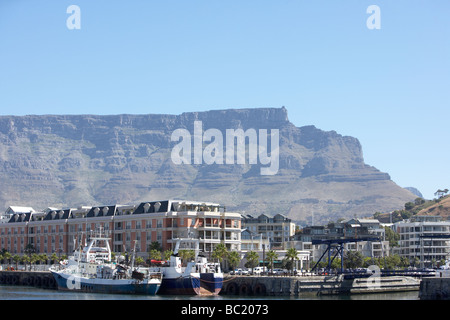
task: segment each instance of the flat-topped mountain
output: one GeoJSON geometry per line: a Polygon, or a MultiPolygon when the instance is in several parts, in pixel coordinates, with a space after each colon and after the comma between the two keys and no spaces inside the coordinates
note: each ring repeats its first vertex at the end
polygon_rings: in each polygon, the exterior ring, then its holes
{"type": "MultiPolygon", "coordinates": [[[[313,214],[315,223],[326,222],[342,217],[368,216],[374,213],[398,209],[416,197],[411,192],[396,185],[388,175],[364,163],[361,145],[356,138],[340,135],[334,131],[326,132],[312,126],[297,127],[288,121],[287,110],[283,108],[273,108],[216,110],[204,112],[187,112],[180,115],[149,114],[143,115],[50,115],[0,116],[0,209],[13,205],[33,206],[36,210],[51,207],[74,207],[82,205],[123,204],[172,198],[189,199],[221,203],[229,209],[248,214],[284,214],[297,221],[310,221],[313,214]],[[173,160],[173,149],[181,142],[172,138],[174,130],[181,129],[192,134],[192,149],[195,145],[195,123],[201,123],[201,133],[221,133],[225,151],[227,131],[241,129],[246,133],[250,128],[255,133],[267,132],[267,151],[276,145],[270,141],[270,133],[278,129],[279,141],[278,169],[274,175],[262,175],[260,169],[268,166],[259,159],[253,164],[249,164],[250,150],[261,150],[262,140],[258,135],[257,149],[253,149],[250,137],[246,140],[244,164],[222,162],[209,164],[205,161],[176,164],[173,160]]],[[[199,146],[205,152],[219,136],[207,140],[204,135],[199,146]]],[[[218,156],[217,149],[210,155],[218,156]]]]}

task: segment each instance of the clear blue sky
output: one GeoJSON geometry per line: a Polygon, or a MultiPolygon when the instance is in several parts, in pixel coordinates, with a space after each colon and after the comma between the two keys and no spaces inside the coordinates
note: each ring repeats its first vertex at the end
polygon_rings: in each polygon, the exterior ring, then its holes
{"type": "Polygon", "coordinates": [[[358,138],[362,144],[366,163],[390,174],[393,180],[402,187],[414,186],[430,199],[438,188],[450,188],[450,149],[448,145],[450,110],[450,1],[312,0],[132,0],[128,1],[78,0],[0,0],[0,115],[50,114],[79,114],[162,113],[179,114],[183,112],[230,108],[287,107],[291,121],[297,126],[310,125],[358,138]],[[66,25],[68,6],[76,4],[81,10],[81,30],[69,30],[66,25]],[[367,29],[367,6],[377,4],[381,11],[381,30],[367,29]]]}

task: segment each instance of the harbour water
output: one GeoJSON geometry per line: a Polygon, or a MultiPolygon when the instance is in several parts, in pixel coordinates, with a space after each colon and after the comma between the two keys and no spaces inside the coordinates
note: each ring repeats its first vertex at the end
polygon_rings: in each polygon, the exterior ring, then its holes
{"type": "Polygon", "coordinates": [[[401,292],[393,293],[371,294],[343,295],[318,296],[314,294],[307,294],[294,297],[252,296],[247,296],[243,297],[237,296],[223,295],[207,297],[193,296],[181,296],[159,295],[150,296],[142,295],[112,294],[85,293],[36,288],[34,287],[0,285],[0,300],[96,300],[137,300],[160,301],[170,300],[187,301],[207,301],[238,300],[243,301],[266,300],[284,300],[288,301],[311,300],[388,300],[418,300],[418,291],[401,292]]]}

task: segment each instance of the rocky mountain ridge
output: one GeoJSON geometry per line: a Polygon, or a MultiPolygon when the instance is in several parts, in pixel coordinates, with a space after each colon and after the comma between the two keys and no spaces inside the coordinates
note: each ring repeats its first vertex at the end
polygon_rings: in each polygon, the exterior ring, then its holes
{"type": "Polygon", "coordinates": [[[378,211],[387,211],[400,208],[415,197],[412,193],[396,185],[388,175],[364,163],[361,144],[356,138],[340,135],[334,131],[325,132],[313,126],[296,127],[288,119],[287,110],[283,108],[271,108],[215,110],[203,112],[187,112],[180,115],[149,114],[143,115],[50,115],[0,116],[0,207],[6,208],[11,205],[25,205],[40,209],[47,207],[73,207],[81,205],[123,204],[172,198],[219,202],[229,209],[253,215],[282,213],[297,221],[311,222],[313,215],[315,223],[332,221],[340,217],[366,216],[378,211]],[[225,135],[227,129],[279,129],[279,169],[276,175],[260,175],[261,164],[228,164],[175,164],[170,156],[176,142],[170,140],[174,130],[182,128],[192,132],[194,121],[201,121],[204,130],[217,129],[225,135]]]}

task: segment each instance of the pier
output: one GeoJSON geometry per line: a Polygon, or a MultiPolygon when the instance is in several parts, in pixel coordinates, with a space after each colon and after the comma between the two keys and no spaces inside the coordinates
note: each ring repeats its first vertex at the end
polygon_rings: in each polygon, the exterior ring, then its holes
{"type": "Polygon", "coordinates": [[[438,277],[434,278],[427,278],[422,280],[420,284],[419,297],[422,300],[450,300],[450,277],[438,277]]]}
{"type": "Polygon", "coordinates": [[[31,286],[35,287],[51,289],[56,289],[57,287],[56,282],[53,277],[49,271],[0,271],[0,284],[3,285],[31,286]]]}
{"type": "Polygon", "coordinates": [[[306,277],[290,276],[283,277],[263,276],[225,276],[223,287],[221,294],[227,295],[250,296],[298,296],[305,293],[321,295],[348,294],[379,293],[414,291],[419,291],[420,279],[408,276],[397,276],[354,278],[349,278],[342,275],[333,275],[329,276],[310,276],[306,277]]]}
{"type": "MultiPolygon", "coordinates": [[[[419,278],[408,276],[367,277],[363,278],[348,277],[341,275],[317,276],[240,276],[228,275],[224,277],[223,287],[220,294],[225,295],[248,296],[298,296],[305,294],[327,295],[381,293],[413,291],[421,291],[421,299],[436,299],[436,291],[439,298],[448,298],[450,291],[450,278],[424,278],[421,283],[419,278]]],[[[57,289],[56,283],[50,272],[46,271],[0,271],[0,285],[30,286],[49,289],[57,289]]]]}

